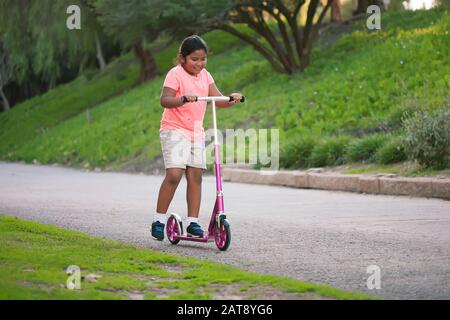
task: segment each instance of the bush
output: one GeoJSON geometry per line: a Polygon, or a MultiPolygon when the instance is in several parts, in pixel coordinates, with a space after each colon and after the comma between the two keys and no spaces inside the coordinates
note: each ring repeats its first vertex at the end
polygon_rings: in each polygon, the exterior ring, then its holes
{"type": "Polygon", "coordinates": [[[405,106],[401,106],[397,108],[393,108],[390,112],[387,117],[387,124],[389,127],[390,131],[393,131],[398,130],[402,128],[402,119],[409,113],[413,113],[421,109],[420,108],[420,107],[416,105],[417,101],[411,101],[411,99],[404,101],[408,104],[405,106]]]}
{"type": "Polygon", "coordinates": [[[403,140],[406,153],[410,159],[417,160],[419,164],[426,167],[441,168],[446,167],[450,151],[450,105],[433,113],[429,113],[423,110],[416,112],[412,115],[406,115],[403,120],[403,124],[405,132],[405,137],[403,140]]]}
{"type": "Polygon", "coordinates": [[[333,138],[329,138],[325,139],[322,143],[316,145],[313,150],[309,159],[309,165],[313,167],[340,165],[344,163],[344,158],[345,150],[350,140],[348,137],[344,136],[343,137],[333,138]]]}
{"type": "Polygon", "coordinates": [[[378,150],[375,155],[376,162],[383,164],[390,164],[399,162],[403,161],[407,159],[403,144],[403,137],[393,137],[390,141],[386,143],[380,148],[378,150]]]}
{"type": "Polygon", "coordinates": [[[364,161],[374,161],[374,156],[378,149],[383,146],[388,138],[385,134],[377,134],[375,135],[367,136],[357,140],[355,140],[349,144],[345,154],[346,160],[353,162],[364,161]]]}
{"type": "Polygon", "coordinates": [[[308,166],[308,160],[310,156],[315,144],[315,140],[311,137],[307,136],[301,136],[292,139],[281,149],[280,156],[280,166],[286,168],[304,168],[308,166]]]}

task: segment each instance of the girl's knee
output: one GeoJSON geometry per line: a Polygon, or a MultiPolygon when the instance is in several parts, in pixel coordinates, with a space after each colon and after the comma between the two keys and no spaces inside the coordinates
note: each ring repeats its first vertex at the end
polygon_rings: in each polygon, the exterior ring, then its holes
{"type": "Polygon", "coordinates": [[[186,173],[186,178],[188,182],[188,183],[192,183],[201,184],[202,180],[202,169],[195,168],[189,168],[186,173]]]}
{"type": "Polygon", "coordinates": [[[165,181],[170,184],[173,185],[178,185],[183,175],[183,170],[181,169],[168,169],[167,171],[166,169],[166,174],[165,181]]]}

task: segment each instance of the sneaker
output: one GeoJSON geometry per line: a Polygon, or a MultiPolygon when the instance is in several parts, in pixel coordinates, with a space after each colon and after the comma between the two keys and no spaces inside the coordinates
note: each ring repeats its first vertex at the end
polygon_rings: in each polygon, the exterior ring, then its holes
{"type": "Polygon", "coordinates": [[[188,227],[187,230],[188,235],[190,235],[196,237],[203,237],[204,232],[203,231],[201,227],[198,223],[192,222],[191,222],[188,227]]]}
{"type": "Polygon", "coordinates": [[[152,235],[156,240],[163,241],[164,237],[164,229],[165,225],[162,223],[158,221],[152,223],[152,227],[151,232],[152,235]]]}

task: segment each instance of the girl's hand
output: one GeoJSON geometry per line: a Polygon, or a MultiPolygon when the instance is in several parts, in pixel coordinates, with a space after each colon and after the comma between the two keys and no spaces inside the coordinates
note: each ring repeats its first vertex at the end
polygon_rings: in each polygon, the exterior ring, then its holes
{"type": "Polygon", "coordinates": [[[237,103],[242,99],[243,95],[240,93],[233,93],[229,96],[233,97],[233,100],[229,103],[233,105],[237,103]]]}
{"type": "Polygon", "coordinates": [[[182,97],[182,101],[183,103],[187,103],[196,102],[197,100],[197,96],[190,94],[188,94],[182,97]]]}

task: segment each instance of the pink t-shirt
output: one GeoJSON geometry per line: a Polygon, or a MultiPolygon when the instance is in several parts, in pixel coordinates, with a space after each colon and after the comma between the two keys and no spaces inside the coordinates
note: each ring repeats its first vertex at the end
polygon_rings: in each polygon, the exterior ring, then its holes
{"type": "MultiPolygon", "coordinates": [[[[174,108],[165,108],[162,117],[160,131],[164,129],[173,129],[178,131],[183,134],[186,138],[192,141],[197,141],[204,138],[203,121],[207,105],[207,103],[203,101],[201,102],[187,103],[182,106],[174,108]]],[[[208,71],[204,69],[196,76],[189,74],[181,65],[177,65],[169,71],[165,79],[163,86],[168,87],[176,91],[176,98],[188,94],[199,96],[209,96],[209,85],[215,82],[208,71]]]]}

